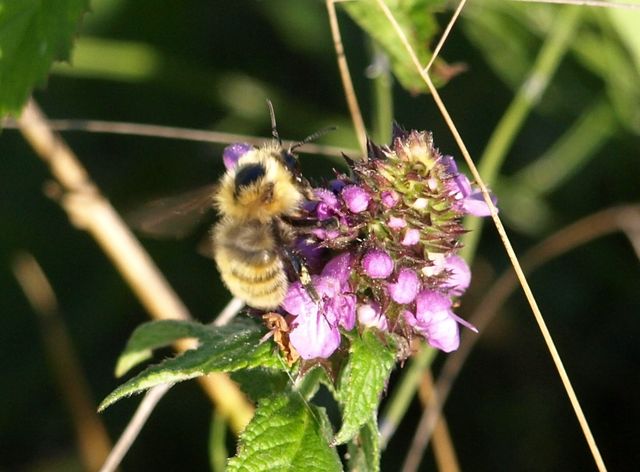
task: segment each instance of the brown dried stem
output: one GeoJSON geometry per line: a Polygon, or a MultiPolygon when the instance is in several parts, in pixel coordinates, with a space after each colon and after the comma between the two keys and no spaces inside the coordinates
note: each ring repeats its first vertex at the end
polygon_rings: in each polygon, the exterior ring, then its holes
{"type": "Polygon", "coordinates": [[[27,253],[20,253],[15,258],[12,265],[13,272],[27,299],[38,317],[48,360],[72,419],[82,462],[86,471],[97,471],[107,456],[112,446],[105,427],[95,410],[97,406],[92,397],[88,383],[79,362],[60,312],[54,291],[41,268],[33,256],[27,253]]]}
{"type": "MultiPolygon", "coordinates": [[[[187,309],[166,281],[142,246],[107,200],[102,196],[76,157],[63,140],[49,128],[46,118],[32,99],[25,108],[18,122],[22,134],[36,152],[49,166],[52,173],[65,191],[61,201],[73,224],[89,232],[96,240],[131,287],[153,319],[191,319],[187,309]]],[[[199,381],[220,412],[229,419],[231,427],[236,433],[242,430],[252,417],[253,407],[242,393],[226,374],[211,374],[206,377],[200,377],[199,381]]],[[[194,348],[193,342],[178,342],[178,350],[194,348]]]]}
{"type": "Polygon", "coordinates": [[[366,160],[366,130],[349,71],[338,23],[335,6],[335,0],[326,0],[326,5],[328,12],[333,41],[341,79],[345,96],[362,154],[362,158],[366,160]]]}

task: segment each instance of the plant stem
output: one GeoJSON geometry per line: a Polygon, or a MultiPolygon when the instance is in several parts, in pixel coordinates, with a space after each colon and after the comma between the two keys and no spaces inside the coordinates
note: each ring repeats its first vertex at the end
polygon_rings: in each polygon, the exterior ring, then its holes
{"type": "Polygon", "coordinates": [[[393,393],[389,400],[381,417],[380,424],[380,448],[384,449],[400,423],[416,393],[424,370],[429,367],[434,359],[437,352],[435,349],[425,345],[421,349],[412,359],[408,367],[404,369],[402,378],[400,382],[395,388],[393,393]]]}
{"type": "MultiPolygon", "coordinates": [[[[527,78],[523,83],[495,129],[479,161],[478,170],[484,181],[489,185],[494,182],[511,146],[527,117],[540,100],[563,57],[571,45],[571,40],[579,24],[582,12],[580,8],[568,7],[560,10],[552,30],[546,39],[527,78]]],[[[470,231],[464,236],[464,247],[461,255],[470,263],[475,253],[482,229],[483,220],[475,217],[467,217],[464,223],[465,228],[470,231]]]]}
{"type": "Polygon", "coordinates": [[[390,70],[388,57],[373,39],[369,39],[372,61],[368,71],[368,75],[371,80],[373,91],[373,135],[377,143],[390,143],[394,110],[393,101],[393,79],[390,70]]]}

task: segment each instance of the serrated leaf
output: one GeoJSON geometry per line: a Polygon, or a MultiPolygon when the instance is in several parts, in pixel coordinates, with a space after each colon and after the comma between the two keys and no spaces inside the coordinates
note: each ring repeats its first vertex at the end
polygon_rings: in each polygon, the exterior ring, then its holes
{"type": "Polygon", "coordinates": [[[34,86],[43,82],[53,61],[68,59],[73,37],[77,29],[81,16],[89,8],[89,0],[0,0],[0,116],[10,113],[18,113],[34,86]]]}
{"type": "Polygon", "coordinates": [[[380,472],[380,455],[379,434],[376,417],[374,416],[361,428],[358,435],[348,444],[349,458],[349,470],[352,472],[380,472]]]}
{"type": "MultiPolygon", "coordinates": [[[[341,6],[362,29],[373,38],[388,55],[393,73],[403,87],[412,93],[425,93],[427,89],[425,84],[393,27],[383,12],[373,0],[362,0],[358,1],[341,3],[341,6]]],[[[401,27],[422,65],[426,65],[432,56],[429,46],[439,29],[434,13],[446,7],[446,2],[442,0],[384,0],[394,17],[401,27]]],[[[450,77],[449,73],[438,73],[447,69],[444,61],[438,59],[430,72],[437,86],[443,84],[450,77]]]]}
{"type": "Polygon", "coordinates": [[[334,444],[341,444],[353,438],[360,428],[376,414],[382,393],[395,362],[395,352],[381,341],[376,333],[371,330],[365,330],[361,337],[354,338],[351,345],[351,350],[347,364],[341,376],[338,390],[339,400],[343,407],[343,425],[334,439],[334,444]]]}
{"type": "Polygon", "coordinates": [[[210,330],[202,324],[190,321],[174,320],[161,320],[159,321],[152,321],[141,325],[134,331],[129,340],[125,349],[119,358],[116,367],[116,377],[120,377],[132,368],[142,362],[150,358],[152,354],[152,350],[167,346],[179,339],[190,338],[206,339],[210,330]]]}
{"type": "Polygon", "coordinates": [[[330,472],[342,470],[341,462],[335,449],[329,446],[331,431],[330,425],[324,409],[312,406],[305,402],[297,392],[287,392],[287,393],[265,399],[259,404],[254,417],[240,437],[238,454],[228,462],[227,472],[263,472],[281,471],[330,472]]]}
{"type": "Polygon", "coordinates": [[[247,394],[253,402],[259,402],[261,399],[286,390],[290,380],[286,373],[280,370],[269,369],[265,368],[256,368],[236,371],[231,374],[232,380],[239,384],[242,391],[247,394]]]}
{"type": "Polygon", "coordinates": [[[241,369],[248,369],[258,367],[278,368],[281,364],[273,352],[272,346],[267,343],[259,342],[263,333],[260,325],[250,320],[237,320],[232,324],[222,327],[206,327],[207,331],[206,335],[199,337],[200,341],[198,348],[186,351],[180,355],[148,368],[116,389],[104,399],[98,410],[102,410],[122,398],[148,389],[156,385],[168,383],[175,383],[214,372],[230,372],[241,369]]]}

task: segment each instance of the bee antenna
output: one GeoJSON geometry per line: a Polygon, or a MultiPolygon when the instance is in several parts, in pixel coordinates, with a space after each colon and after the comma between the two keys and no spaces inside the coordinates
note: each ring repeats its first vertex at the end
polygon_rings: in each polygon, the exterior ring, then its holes
{"type": "Polygon", "coordinates": [[[266,101],[269,109],[270,119],[271,120],[272,134],[273,138],[277,140],[280,145],[282,145],[282,141],[277,130],[277,126],[276,121],[275,114],[272,102],[268,99],[266,101]]]}
{"type": "Polygon", "coordinates": [[[293,152],[296,149],[310,142],[315,140],[320,137],[329,132],[337,129],[337,126],[330,126],[317,131],[306,137],[302,140],[294,144],[289,148],[289,152],[293,152]]]}

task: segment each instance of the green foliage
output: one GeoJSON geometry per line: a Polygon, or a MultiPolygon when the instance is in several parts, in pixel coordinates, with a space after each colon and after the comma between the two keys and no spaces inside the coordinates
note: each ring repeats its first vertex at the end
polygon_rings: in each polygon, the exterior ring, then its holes
{"type": "Polygon", "coordinates": [[[210,330],[201,324],[188,321],[174,320],[163,320],[148,322],[140,325],[133,333],[118,360],[115,371],[116,376],[120,377],[126,373],[132,368],[148,359],[152,357],[152,350],[167,346],[177,340],[187,338],[205,338],[210,334],[210,330]]]}
{"type": "MultiPolygon", "coordinates": [[[[164,321],[152,322],[147,325],[160,325],[159,329],[152,326],[143,329],[136,337],[135,344],[139,352],[145,352],[151,345],[159,347],[185,335],[197,337],[200,342],[199,348],[186,351],[180,355],[148,368],[116,389],[104,399],[98,410],[102,410],[122,398],[143,391],[159,384],[174,383],[215,372],[227,372],[258,367],[268,367],[275,368],[281,366],[270,344],[260,342],[262,331],[260,325],[248,319],[241,319],[223,327],[203,326],[193,322],[168,323],[164,321]],[[156,334],[146,336],[145,332],[156,334]]],[[[124,353],[129,358],[135,355],[135,349],[124,353]]]]}
{"type": "Polygon", "coordinates": [[[338,394],[339,399],[343,407],[343,425],[334,439],[334,443],[341,444],[353,438],[360,428],[376,414],[382,393],[395,362],[395,356],[394,351],[380,340],[377,333],[369,330],[363,332],[362,337],[355,337],[352,342],[350,355],[340,379],[338,394]]]}
{"type": "MultiPolygon", "coordinates": [[[[427,91],[426,85],[416,69],[403,44],[399,41],[398,36],[388,19],[373,0],[363,0],[365,1],[347,2],[341,5],[356,23],[381,46],[388,56],[394,74],[402,86],[412,93],[423,93],[427,91]]],[[[409,42],[416,52],[421,64],[426,65],[432,56],[429,46],[439,29],[434,15],[435,11],[444,8],[446,2],[439,0],[414,0],[408,1],[386,0],[387,5],[404,32],[409,42]]],[[[436,84],[442,84],[446,82],[447,74],[442,73],[446,67],[444,61],[438,59],[431,73],[436,84]]]]}
{"type": "Polygon", "coordinates": [[[72,41],[82,15],[88,8],[90,0],[0,0],[0,116],[10,113],[18,113],[34,87],[43,82],[51,65],[54,60],[63,60],[68,59],[72,41]]]}
{"type": "Polygon", "coordinates": [[[290,379],[286,372],[279,370],[258,367],[253,369],[245,369],[236,371],[231,373],[231,378],[240,385],[243,392],[247,394],[252,401],[257,402],[271,395],[275,392],[280,392],[285,390],[290,382],[290,379]]]}
{"type": "Polygon", "coordinates": [[[349,458],[349,470],[353,471],[372,472],[380,472],[380,454],[379,433],[375,416],[361,428],[357,436],[348,444],[349,458]]]}
{"type": "Polygon", "coordinates": [[[324,409],[309,405],[298,393],[289,391],[265,399],[259,404],[254,417],[240,438],[239,452],[236,457],[230,460],[227,468],[228,472],[292,471],[327,472],[343,470],[335,448],[329,446],[331,428],[324,409]]]}

